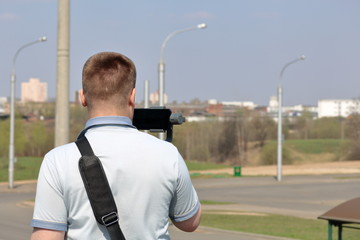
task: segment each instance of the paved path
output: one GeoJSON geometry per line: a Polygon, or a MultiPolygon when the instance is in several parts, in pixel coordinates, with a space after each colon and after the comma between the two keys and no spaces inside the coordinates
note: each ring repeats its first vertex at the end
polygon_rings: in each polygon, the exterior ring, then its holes
{"type": "MultiPolygon", "coordinates": [[[[359,175],[351,174],[346,175],[292,176],[285,176],[282,182],[278,182],[272,177],[249,177],[214,179],[197,179],[193,180],[195,186],[198,192],[200,199],[205,200],[233,202],[233,204],[225,205],[207,205],[203,206],[204,211],[218,210],[229,211],[239,211],[273,213],[296,216],[314,219],[324,212],[340,203],[355,197],[358,197],[360,192],[360,179],[359,175]]],[[[9,190],[6,184],[0,184],[0,240],[8,240],[29,239],[31,231],[30,223],[33,210],[31,206],[24,204],[25,201],[34,199],[35,191],[35,183],[26,183],[16,183],[17,187],[13,190],[9,190]]],[[[201,227],[194,233],[184,233],[171,226],[170,228],[173,240],[216,240],[220,239],[225,240],[279,240],[284,238],[273,237],[213,229],[209,228],[201,227]]]]}
{"type": "MultiPolygon", "coordinates": [[[[29,200],[33,200],[35,196],[35,181],[28,182],[17,182],[15,189],[12,190],[8,189],[7,184],[0,183],[0,240],[10,240],[29,239],[32,229],[30,225],[33,210],[33,206],[29,200]]],[[[284,239],[282,238],[277,238],[253,234],[241,233],[201,227],[195,233],[186,233],[179,230],[172,225],[169,230],[173,240],[185,240],[183,239],[192,240],[217,240],[221,238],[224,240],[267,240],[284,239]]]]}
{"type": "Polygon", "coordinates": [[[285,176],[281,182],[275,181],[274,177],[248,177],[234,178],[212,179],[196,179],[193,181],[201,200],[224,201],[235,203],[230,205],[205,205],[203,210],[231,210],[272,213],[295,216],[305,218],[315,219],[320,215],[329,209],[345,201],[360,196],[360,174],[343,174],[341,175],[321,175],[285,176]]]}
{"type": "Polygon", "coordinates": [[[24,182],[15,185],[15,189],[11,190],[8,189],[7,184],[0,183],[0,240],[16,240],[29,239],[32,229],[30,226],[31,219],[32,217],[33,207],[26,204],[24,202],[34,199],[35,191],[35,181],[28,183],[24,184],[24,182]]]}

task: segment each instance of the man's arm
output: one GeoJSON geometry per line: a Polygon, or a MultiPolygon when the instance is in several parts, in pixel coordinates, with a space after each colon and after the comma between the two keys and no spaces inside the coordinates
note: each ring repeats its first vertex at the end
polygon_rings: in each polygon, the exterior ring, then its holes
{"type": "Polygon", "coordinates": [[[55,161],[54,152],[49,152],[44,158],[40,168],[37,186],[33,218],[31,224],[33,228],[33,232],[31,238],[33,240],[48,239],[55,240],[59,239],[64,240],[65,232],[68,230],[67,217],[67,212],[63,197],[63,193],[61,181],[58,173],[59,169],[56,165],[55,161]]]}
{"type": "Polygon", "coordinates": [[[178,228],[183,231],[188,232],[192,232],[196,230],[200,223],[201,213],[201,204],[200,207],[198,211],[194,216],[187,220],[180,222],[176,222],[172,220],[173,224],[178,228]]]}
{"type": "Polygon", "coordinates": [[[178,166],[178,171],[176,191],[175,192],[172,200],[170,206],[169,216],[175,226],[180,230],[188,232],[192,232],[196,230],[200,223],[201,215],[201,205],[197,195],[196,191],[193,186],[191,180],[190,175],[185,162],[179,153],[178,166]]]}
{"type": "Polygon", "coordinates": [[[46,229],[38,228],[34,228],[31,236],[31,240],[64,240],[65,236],[65,232],[61,231],[50,230],[46,229]]]}

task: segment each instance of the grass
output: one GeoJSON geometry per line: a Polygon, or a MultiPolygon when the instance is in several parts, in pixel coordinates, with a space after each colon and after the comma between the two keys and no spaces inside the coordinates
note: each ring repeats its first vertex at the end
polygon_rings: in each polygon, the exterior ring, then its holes
{"type": "MultiPolygon", "coordinates": [[[[26,180],[37,179],[38,175],[38,174],[42,160],[42,158],[36,157],[20,157],[22,158],[17,158],[17,162],[15,163],[14,176],[14,180],[26,180]]],[[[8,158],[0,158],[0,182],[3,182],[8,181],[8,168],[9,164],[8,162],[8,158]]]]}
{"type": "Polygon", "coordinates": [[[188,168],[190,171],[205,170],[218,169],[229,168],[230,166],[222,164],[220,164],[204,162],[186,161],[186,164],[188,168]]]}
{"type": "MultiPolygon", "coordinates": [[[[20,157],[15,164],[14,180],[28,180],[37,179],[40,166],[43,158],[37,157],[20,157]]],[[[226,168],[230,167],[226,165],[211,163],[195,162],[186,162],[187,166],[188,166],[189,170],[203,170],[216,169],[226,168]]],[[[8,162],[8,158],[0,158],[0,182],[8,181],[8,168],[9,164],[8,162]]],[[[228,177],[231,175],[225,174],[196,174],[195,172],[193,177],[197,178],[201,177],[202,178],[221,178],[228,177]]]]}
{"type": "MultiPolygon", "coordinates": [[[[295,217],[269,214],[265,214],[265,216],[241,215],[241,211],[238,215],[231,215],[213,212],[211,213],[204,211],[202,215],[201,225],[216,228],[228,230],[260,234],[306,240],[323,239],[327,239],[327,232],[328,228],[327,221],[314,219],[304,219],[295,217]]],[[[15,166],[15,180],[19,180],[36,179],[41,164],[42,158],[30,157],[19,158],[15,166]]],[[[302,151],[312,151],[312,153],[320,153],[326,150],[331,146],[336,147],[336,140],[312,140],[313,147],[301,140],[290,140],[286,143],[291,144],[296,148],[302,151]]],[[[187,162],[189,170],[202,170],[228,168],[231,166],[209,163],[191,162],[187,162]]],[[[0,183],[8,180],[8,158],[0,158],[0,183]]],[[[360,239],[360,231],[346,228],[343,231],[343,239],[351,240],[360,239]]],[[[193,177],[203,177],[207,178],[220,177],[228,177],[233,176],[228,174],[195,174],[193,177]]],[[[202,200],[201,203],[205,205],[214,205],[233,204],[229,202],[222,202],[202,200]]],[[[333,228],[333,239],[337,239],[337,228],[333,228]]]]}
{"type": "MultiPolygon", "coordinates": [[[[328,229],[327,220],[304,219],[295,217],[269,214],[264,216],[240,215],[228,215],[219,213],[209,213],[203,212],[201,220],[201,225],[204,226],[228,230],[245,232],[259,234],[281,237],[305,240],[323,239],[327,239],[328,229]]],[[[356,240],[360,239],[360,230],[343,228],[343,239],[350,240],[356,240]]],[[[333,239],[337,239],[337,228],[333,228],[333,239]]]]}
{"type": "Polygon", "coordinates": [[[232,177],[232,175],[225,173],[201,173],[195,172],[193,171],[211,170],[218,169],[231,168],[231,166],[222,164],[204,162],[186,161],[187,166],[189,170],[194,172],[190,174],[191,176],[191,178],[225,178],[232,177]]]}
{"type": "MultiPolygon", "coordinates": [[[[335,139],[312,139],[308,140],[287,140],[283,143],[287,146],[299,152],[306,153],[314,154],[329,153],[335,153],[340,151],[342,143],[341,140],[335,139]]],[[[15,180],[21,180],[36,179],[38,174],[42,158],[32,157],[22,157],[18,159],[18,163],[15,163],[15,174],[14,176],[15,180]]],[[[233,167],[228,165],[205,162],[186,161],[187,166],[190,171],[196,171],[218,169],[229,168],[233,167]]],[[[8,158],[0,158],[0,181],[3,182],[8,180],[8,158]]],[[[226,174],[206,174],[194,173],[190,175],[194,178],[221,178],[232,177],[232,175],[226,174]]]]}
{"type": "Polygon", "coordinates": [[[192,179],[201,178],[227,178],[232,177],[234,176],[226,173],[213,174],[215,173],[198,173],[194,172],[196,173],[191,173],[190,175],[192,179]]]}
{"type": "Polygon", "coordinates": [[[231,202],[216,201],[204,200],[200,200],[200,203],[203,205],[221,205],[234,204],[231,202]]]}
{"type": "Polygon", "coordinates": [[[342,140],[338,139],[313,139],[303,140],[299,139],[295,140],[291,140],[286,140],[284,143],[285,146],[292,148],[297,151],[304,153],[311,154],[332,153],[336,153],[340,152],[343,144],[342,140]]]}

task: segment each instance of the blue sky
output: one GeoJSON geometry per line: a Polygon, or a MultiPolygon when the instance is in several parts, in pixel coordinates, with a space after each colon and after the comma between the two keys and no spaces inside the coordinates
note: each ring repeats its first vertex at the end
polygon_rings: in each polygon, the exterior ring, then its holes
{"type": "MultiPolygon", "coordinates": [[[[360,1],[356,0],[186,0],[179,1],[161,0],[146,1],[142,0],[125,1],[117,0],[100,1],[88,0],[71,0],[70,95],[73,100],[75,91],[81,88],[81,72],[83,64],[90,55],[102,51],[117,51],[125,54],[135,62],[138,74],[137,85],[138,101],[142,100],[144,81],[150,80],[150,91],[156,91],[158,84],[157,66],[159,62],[161,45],[166,36],[176,30],[194,26],[206,22],[209,28],[178,34],[169,41],[164,54],[166,67],[165,80],[165,89],[171,100],[186,101],[196,98],[203,100],[214,99],[221,101],[252,101],[260,105],[267,105],[270,97],[276,94],[281,69],[285,64],[301,55],[306,55],[306,59],[288,67],[283,76],[284,105],[304,104],[315,105],[319,99],[348,99],[360,97],[360,1]]],[[[20,82],[27,81],[31,77],[37,77],[48,83],[50,97],[55,97],[56,77],[57,5],[57,0],[0,0],[0,80],[0,96],[8,96],[10,91],[10,76],[13,56],[19,47],[44,35],[48,37],[48,42],[34,45],[23,50],[16,61],[17,85],[17,97],[20,93],[20,82]]]]}

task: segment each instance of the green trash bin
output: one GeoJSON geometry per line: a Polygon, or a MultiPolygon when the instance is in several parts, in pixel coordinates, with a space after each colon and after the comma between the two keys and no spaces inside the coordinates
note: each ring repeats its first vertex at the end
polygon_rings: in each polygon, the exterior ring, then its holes
{"type": "Polygon", "coordinates": [[[235,166],[234,169],[234,176],[239,177],[241,176],[241,166],[235,166]]]}

